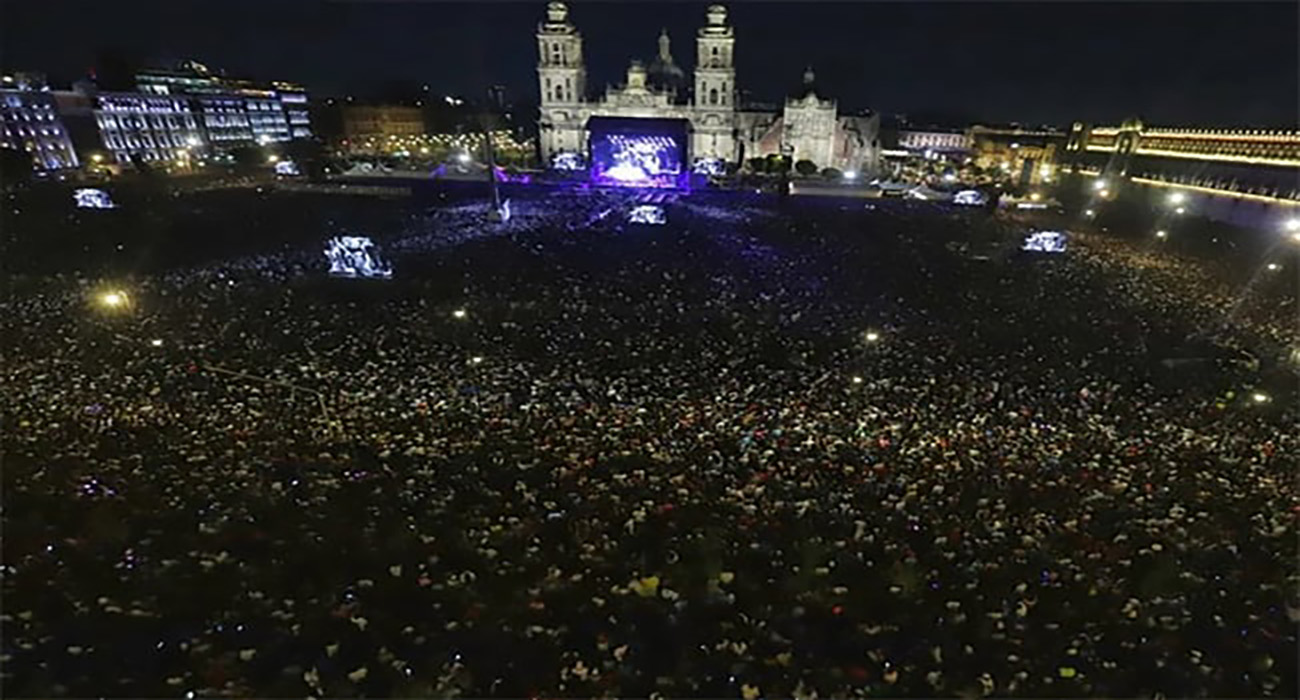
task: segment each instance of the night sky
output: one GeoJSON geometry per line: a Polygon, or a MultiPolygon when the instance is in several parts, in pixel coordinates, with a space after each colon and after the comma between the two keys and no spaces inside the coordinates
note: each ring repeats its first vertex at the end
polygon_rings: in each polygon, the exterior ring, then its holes
{"type": "MultiPolygon", "coordinates": [[[[1294,127],[1300,107],[1300,18],[1297,2],[1147,3],[874,3],[728,2],[737,37],[738,84],[757,100],[775,102],[798,85],[805,65],[812,64],[825,91],[847,108],[982,121],[1065,124],[1077,119],[1111,124],[1134,114],[1151,124],[1294,127]]],[[[546,3],[282,0],[4,0],[0,37],[3,68],[45,71],[60,88],[87,71],[100,49],[122,49],[146,59],[194,58],[234,75],[301,82],[317,95],[363,95],[389,80],[427,83],[435,94],[480,94],[487,83],[505,84],[517,102],[537,99],[535,29],[546,3]]],[[[584,36],[590,87],[621,81],[630,57],[652,58],[661,25],[669,30],[678,64],[690,70],[695,29],[703,24],[705,3],[573,2],[569,14],[584,36]]]]}

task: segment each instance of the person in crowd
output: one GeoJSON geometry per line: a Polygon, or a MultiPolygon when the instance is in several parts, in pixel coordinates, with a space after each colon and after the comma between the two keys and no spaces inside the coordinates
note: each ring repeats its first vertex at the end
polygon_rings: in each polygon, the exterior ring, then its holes
{"type": "Polygon", "coordinates": [[[3,368],[3,693],[8,697],[800,697],[1296,697],[1296,435],[1294,403],[1225,375],[1196,371],[1162,385],[1154,367],[1197,333],[1277,358],[1295,338],[1275,303],[1234,301],[1187,266],[1137,264],[1146,253],[1103,239],[1081,238],[1051,260],[975,261],[946,245],[995,226],[901,204],[870,211],[704,195],[670,204],[667,226],[618,230],[630,195],[516,195],[511,221],[486,227],[480,202],[448,203],[378,242],[397,272],[382,290],[342,279],[328,292],[302,281],[324,275],[318,246],[137,278],[129,312],[86,304],[96,285],[52,277],[2,304],[11,332],[3,368]]]}

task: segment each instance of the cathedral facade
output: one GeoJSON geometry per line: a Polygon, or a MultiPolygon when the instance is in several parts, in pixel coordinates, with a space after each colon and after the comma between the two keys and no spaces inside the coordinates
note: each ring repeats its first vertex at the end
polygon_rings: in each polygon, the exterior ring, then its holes
{"type": "Polygon", "coordinates": [[[648,64],[632,60],[623,85],[608,88],[603,95],[588,94],[581,32],[570,22],[567,5],[559,1],[547,4],[546,19],[538,27],[540,108],[539,131],[541,154],[545,163],[561,152],[587,155],[589,117],[667,118],[687,120],[691,130],[690,153],[696,159],[716,159],[734,164],[758,156],[781,154],[812,162],[819,167],[866,173],[876,172],[879,161],[879,115],[840,115],[836,101],[817,95],[811,69],[805,73],[802,91],[787,97],[781,109],[753,109],[739,104],[734,62],[735,36],[723,5],[710,5],[706,12],[706,24],[697,32],[695,68],[691,77],[675,64],[666,31],[659,36],[657,57],[648,64]]]}

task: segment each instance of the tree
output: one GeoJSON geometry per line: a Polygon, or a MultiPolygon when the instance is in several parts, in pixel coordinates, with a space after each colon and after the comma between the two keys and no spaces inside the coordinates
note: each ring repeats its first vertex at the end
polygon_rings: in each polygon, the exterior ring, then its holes
{"type": "Polygon", "coordinates": [[[747,164],[750,171],[754,173],[762,173],[766,172],[767,159],[760,156],[759,156],[748,159],[747,164]]]}
{"type": "Polygon", "coordinates": [[[803,159],[795,163],[794,168],[801,176],[807,177],[816,174],[818,170],[816,164],[809,160],[803,159]]]}
{"type": "Polygon", "coordinates": [[[767,158],[766,170],[768,173],[779,174],[788,173],[791,167],[790,158],[777,154],[770,154],[767,158]]]}

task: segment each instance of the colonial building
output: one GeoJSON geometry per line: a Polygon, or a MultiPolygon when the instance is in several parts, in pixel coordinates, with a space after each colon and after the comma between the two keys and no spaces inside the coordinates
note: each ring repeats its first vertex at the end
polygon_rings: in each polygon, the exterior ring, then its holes
{"type": "Polygon", "coordinates": [[[40,170],[74,169],[80,165],[67,129],[60,116],[55,98],[42,77],[35,74],[4,75],[0,91],[0,147],[23,151],[31,156],[34,168],[40,170]]]}
{"type": "Polygon", "coordinates": [[[810,160],[819,167],[871,172],[877,168],[879,155],[879,115],[840,115],[836,101],[816,92],[812,70],[806,71],[803,89],[786,99],[783,109],[763,109],[739,104],[734,59],[736,38],[723,5],[708,6],[705,24],[697,33],[694,73],[689,80],[672,56],[670,37],[663,31],[658,38],[658,54],[647,68],[641,61],[632,60],[624,85],[608,88],[603,95],[588,94],[582,35],[570,20],[567,6],[562,2],[551,2],[537,33],[539,54],[538,75],[541,97],[539,131],[542,158],[548,162],[559,153],[588,154],[588,120],[592,117],[618,117],[684,119],[690,124],[690,155],[696,159],[717,159],[733,163],[757,156],[784,154],[796,160],[810,160]]]}

